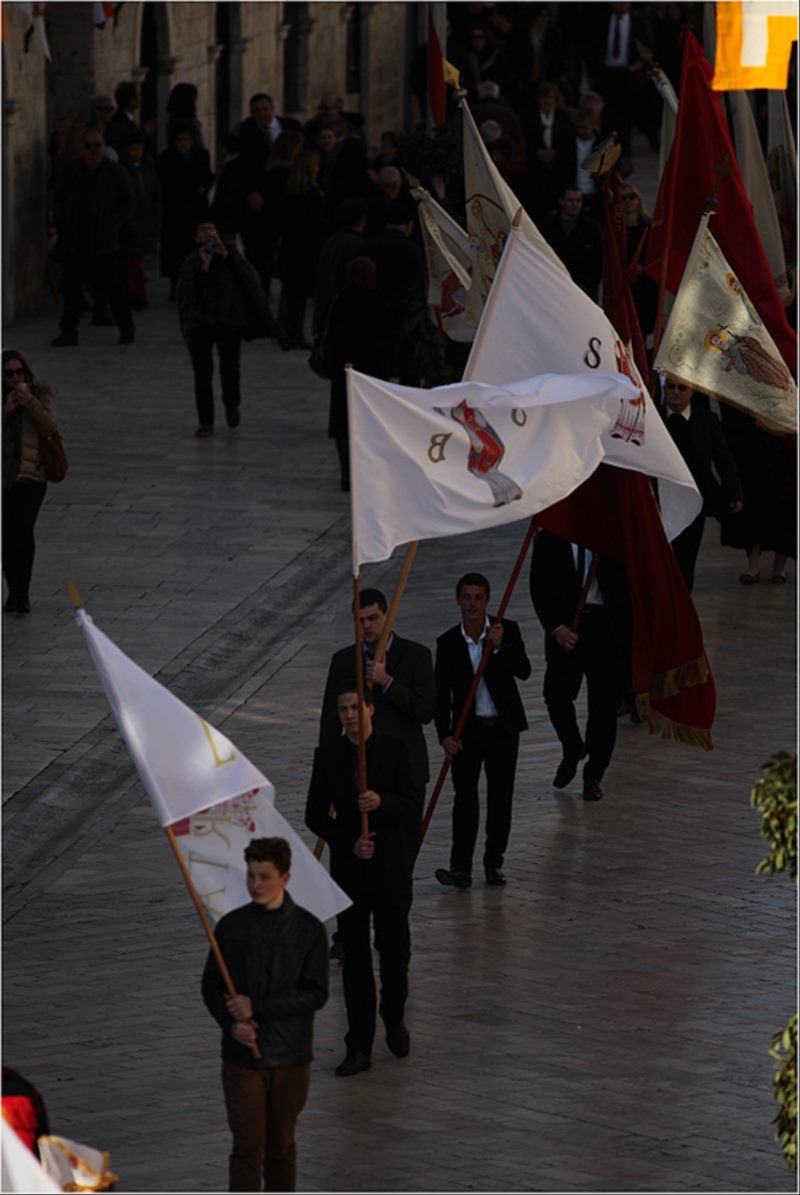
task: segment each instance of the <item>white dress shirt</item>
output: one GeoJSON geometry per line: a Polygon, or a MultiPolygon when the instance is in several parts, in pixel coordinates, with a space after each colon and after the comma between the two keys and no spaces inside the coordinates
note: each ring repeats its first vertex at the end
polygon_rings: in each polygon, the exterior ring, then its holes
{"type": "MultiPolygon", "coordinates": [[[[491,624],[487,617],[484,629],[477,643],[470,637],[462,623],[461,632],[468,649],[474,675],[477,671],[483,653],[486,637],[491,624]]],[[[475,702],[475,714],[479,717],[497,717],[497,710],[490,695],[484,679],[482,678],[478,686],[475,702]]],[[[495,652],[499,649],[495,648],[495,652]]]]}
{"type": "MultiPolygon", "coordinates": [[[[604,605],[602,594],[595,574],[594,578],[587,595],[587,605],[604,605]]],[[[590,549],[585,549],[585,554],[584,575],[580,578],[581,588],[585,582],[591,565],[593,554],[590,549]]],[[[572,543],[571,545],[576,572],[578,568],[578,559],[579,545],[572,543]]]]}
{"type": "Polygon", "coordinates": [[[605,66],[613,68],[626,67],[629,63],[630,13],[626,13],[620,16],[612,15],[609,24],[605,62],[605,66]],[[617,53],[614,52],[617,33],[617,26],[619,26],[619,49],[617,53]]]}

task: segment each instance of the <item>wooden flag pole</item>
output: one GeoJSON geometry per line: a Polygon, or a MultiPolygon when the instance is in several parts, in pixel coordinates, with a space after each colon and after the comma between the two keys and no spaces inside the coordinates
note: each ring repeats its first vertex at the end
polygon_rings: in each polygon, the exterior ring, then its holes
{"type": "Polygon", "coordinates": [[[399,606],[417,550],[419,541],[413,541],[408,544],[404,561],[387,614],[386,621],[374,654],[374,661],[379,662],[383,660],[387,644],[399,606]]]}
{"type": "MultiPolygon", "coordinates": [[[[358,790],[360,794],[366,791],[367,785],[366,752],[364,716],[364,705],[365,697],[364,674],[363,645],[360,618],[360,579],[357,573],[353,578],[353,607],[356,641],[356,675],[357,687],[359,740],[358,745],[358,790]]],[[[369,833],[368,814],[362,811],[361,818],[362,836],[366,839],[369,833]]]]}
{"type": "MultiPolygon", "coordinates": [[[[204,906],[194,885],[187,864],[170,825],[166,825],[165,831],[207,936],[229,996],[233,997],[237,995],[235,987],[210,923],[204,906]]],[[[258,1059],[262,1057],[259,1047],[255,1044],[249,1046],[254,1058],[258,1059]]]]}
{"type": "MultiPolygon", "coordinates": [[[[492,646],[491,642],[487,636],[480,662],[452,735],[453,739],[460,739],[475,698],[492,646]]],[[[536,530],[535,519],[532,519],[519,552],[500,605],[495,616],[495,622],[501,621],[509,603],[526,555],[536,530]]],[[[421,843],[424,839],[434,810],[439,797],[451,763],[450,757],[445,756],[422,824],[421,833],[421,843]]]]}

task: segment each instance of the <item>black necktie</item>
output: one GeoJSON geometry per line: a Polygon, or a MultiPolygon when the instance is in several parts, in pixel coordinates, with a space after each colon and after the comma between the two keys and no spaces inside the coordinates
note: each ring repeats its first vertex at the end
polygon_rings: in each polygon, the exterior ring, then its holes
{"type": "Polygon", "coordinates": [[[615,25],[612,43],[612,55],[616,64],[621,55],[622,48],[621,19],[619,16],[613,16],[611,20],[615,21],[615,25]]]}

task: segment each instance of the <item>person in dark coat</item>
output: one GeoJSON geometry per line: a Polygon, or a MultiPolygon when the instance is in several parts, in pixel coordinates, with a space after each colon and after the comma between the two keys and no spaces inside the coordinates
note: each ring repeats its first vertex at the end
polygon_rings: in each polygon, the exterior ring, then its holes
{"type": "Polygon", "coordinates": [[[602,272],[601,228],[597,221],[582,213],[583,201],[581,191],[576,187],[568,186],[563,189],[559,201],[559,212],[544,221],[541,227],[542,234],[561,260],[575,283],[596,303],[602,272]]]}
{"type": "Polygon", "coordinates": [[[346,266],[344,290],[333,300],[328,317],[325,342],[325,355],[331,379],[328,436],[335,440],[340,464],[340,484],[343,491],[350,490],[349,448],[345,365],[350,364],[360,371],[374,377],[387,378],[394,342],[390,328],[390,315],[377,290],[377,270],[371,258],[360,256],[351,259],[346,266]]]}
{"type": "Polygon", "coordinates": [[[145,156],[146,139],[143,133],[134,133],[128,144],[127,160],[121,164],[129,179],[134,200],[133,212],[123,231],[123,240],[128,258],[128,293],[132,308],[141,309],[147,307],[146,280],[144,270],[144,257],[157,252],[160,217],[160,190],[156,168],[153,162],[145,156]]]}
{"type": "Polygon", "coordinates": [[[551,83],[543,83],[537,88],[535,105],[530,105],[522,110],[522,121],[526,146],[529,191],[532,198],[532,215],[535,220],[540,220],[550,213],[556,205],[566,160],[573,137],[571,120],[563,107],[559,107],[560,95],[557,87],[551,83]]]}
{"type": "Polygon", "coordinates": [[[214,179],[208,151],[195,144],[191,126],[186,122],[176,125],[171,146],[157,156],[157,167],[162,197],[161,254],[161,275],[170,278],[170,299],[174,298],[178,273],[185,258],[194,248],[196,225],[209,211],[209,195],[214,179]]]}
{"type": "Polygon", "coordinates": [[[534,538],[530,575],[530,590],[533,606],[545,633],[545,672],[543,694],[550,720],[562,746],[563,755],[552,784],[558,789],[566,787],[575,776],[580,760],[588,757],[583,773],[583,800],[596,801],[604,797],[600,783],[610,762],[616,739],[617,715],[620,702],[627,697],[630,686],[630,605],[623,567],[601,557],[576,631],[571,628],[582,587],[589,577],[593,553],[580,545],[571,543],[543,529],[534,538]],[[585,676],[588,716],[584,737],[579,731],[574,704],[585,676]]]}
{"type": "Polygon", "coordinates": [[[227,248],[220,239],[217,229],[210,221],[200,221],[195,229],[196,250],[185,259],[179,273],[176,294],[182,332],[190,354],[194,375],[196,404],[199,421],[195,436],[206,439],[214,432],[213,365],[213,348],[216,343],[219,359],[223,402],[228,426],[234,428],[240,424],[240,351],[242,335],[265,334],[269,324],[268,310],[258,277],[254,269],[233,247],[227,248]]]}
{"type": "Polygon", "coordinates": [[[314,297],[313,331],[315,338],[322,335],[326,328],[332,304],[337,295],[344,291],[346,267],[353,258],[364,255],[367,206],[364,200],[355,198],[339,204],[336,213],[337,231],[324,240],[318,263],[314,297]]]}
{"type": "Polygon", "coordinates": [[[280,238],[277,254],[277,265],[282,288],[278,320],[280,345],[285,349],[313,347],[304,336],[304,322],[307,299],[313,295],[319,256],[322,247],[324,223],[324,200],[317,183],[321,155],[316,151],[300,150],[292,162],[281,205],[280,238]]]}
{"type": "Polygon", "coordinates": [[[388,327],[392,342],[392,351],[384,368],[389,377],[397,377],[403,385],[417,386],[420,382],[420,370],[417,359],[414,322],[426,304],[424,252],[412,239],[415,208],[412,200],[405,201],[398,199],[393,213],[389,215],[384,230],[367,241],[367,254],[376,264],[378,294],[388,313],[388,327]]]}
{"type": "Polygon", "coordinates": [[[58,235],[58,245],[63,267],[62,287],[63,303],[60,323],[61,334],[51,342],[55,348],[76,345],[84,284],[88,285],[93,296],[96,311],[101,310],[107,300],[120,331],[119,344],[133,344],[135,331],[128,298],[123,230],[133,214],[134,202],[130,184],[123,167],[104,158],[105,144],[102,135],[96,129],[85,129],[81,158],[65,171],[56,189],[54,197],[54,213],[58,235]]]}
{"type": "Polygon", "coordinates": [[[744,505],[741,513],[728,515],[722,522],[721,541],[723,545],[745,550],[748,568],[739,577],[740,583],[750,586],[760,581],[762,553],[774,552],[770,576],[773,584],[786,584],[787,558],[796,558],[797,530],[797,494],[796,453],[792,436],[775,435],[766,431],[755,419],[727,403],[719,403],[723,431],[736,463],[743,489],[744,505]]]}
{"type": "Polygon", "coordinates": [[[285,887],[290,879],[291,848],[284,838],[252,839],[244,853],[247,869],[247,889],[252,901],[224,915],[216,926],[215,937],[237,995],[229,996],[214,952],[210,950],[202,978],[202,994],[205,1005],[221,1029],[222,1081],[233,1146],[229,1161],[229,1190],[238,1191],[294,1192],[296,1180],[295,1125],[307,1099],[313,1050],[313,1016],[328,1000],[327,938],[324,926],[313,914],[295,904],[285,887]]]}
{"type": "Polygon", "coordinates": [[[270,297],[271,279],[278,274],[276,255],[281,233],[286,190],[293,162],[304,146],[304,136],[299,129],[289,129],[278,136],[273,145],[271,155],[255,184],[262,198],[262,207],[258,215],[245,209],[245,226],[248,230],[248,256],[258,270],[266,296],[270,297]]]}
{"type": "Polygon", "coordinates": [[[706,409],[692,404],[693,389],[666,374],[664,385],[664,406],[661,413],[670,434],[691,473],[703,500],[702,511],[671,543],[690,593],[693,588],[696,563],[702,540],[706,515],[712,515],[720,521],[730,514],[737,514],[743,509],[743,492],[735,462],[716,415],[706,409]]]}
{"type": "Polygon", "coordinates": [[[167,99],[166,108],[167,115],[166,130],[166,142],[171,145],[180,127],[188,126],[191,131],[194,144],[199,147],[204,147],[201,124],[196,115],[197,87],[193,84],[185,82],[180,82],[173,87],[167,99]]]}
{"type": "Polygon", "coordinates": [[[369,1070],[378,1011],[385,1026],[387,1046],[396,1057],[406,1057],[410,1051],[410,1036],[404,1020],[411,949],[409,919],[412,897],[412,871],[419,845],[424,790],[414,780],[405,743],[374,731],[372,726],[373,706],[365,702],[361,708],[365,741],[366,784],[362,791],[357,767],[359,748],[359,699],[351,680],[337,696],[337,709],[344,735],[316,749],[304,820],[311,831],[329,844],[331,876],[354,902],[338,918],[338,931],[344,952],[343,985],[347,1014],[346,1055],[335,1071],[338,1077],[350,1076],[369,1070]],[[381,991],[377,1008],[371,944],[371,922],[379,952],[381,991]],[[361,814],[368,815],[369,831],[364,834],[361,814]]]}
{"type": "Polygon", "coordinates": [[[511,826],[513,793],[520,733],[528,728],[516,681],[528,679],[532,670],[517,623],[508,619],[498,621],[487,614],[491,588],[485,576],[476,572],[463,575],[455,586],[461,621],[437,639],[435,666],[436,700],[436,730],[444,751],[451,761],[454,792],[452,816],[452,838],[449,868],[438,868],[435,874],[440,884],[464,888],[471,886],[473,855],[478,835],[480,809],[478,787],[482,768],[486,776],[486,840],[482,858],[486,882],[492,886],[504,886],[507,881],[502,869],[511,826]],[[485,671],[460,738],[454,738],[454,732],[488,638],[491,645],[485,671]]]}

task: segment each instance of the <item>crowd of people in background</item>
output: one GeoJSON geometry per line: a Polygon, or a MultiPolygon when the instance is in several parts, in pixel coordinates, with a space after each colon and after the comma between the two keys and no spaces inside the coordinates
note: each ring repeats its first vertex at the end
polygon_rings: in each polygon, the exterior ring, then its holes
{"type": "MultiPolygon", "coordinates": [[[[176,306],[194,374],[198,439],[214,435],[213,349],[216,344],[227,426],[240,424],[239,360],[242,338],[275,337],[282,350],[310,352],[309,365],[330,381],[329,435],[337,446],[342,490],[350,489],[344,365],[410,385],[437,384],[460,376],[469,346],[439,341],[434,356],[447,364],[439,377],[426,348],[437,336],[426,307],[425,262],[409,177],[416,134],[390,128],[369,146],[361,113],[346,110],[341,96],[325,91],[307,122],[279,114],[273,96],[262,90],[250,97],[247,116],[226,134],[221,160],[213,163],[197,113],[197,87],[178,82],[168,98],[164,150],[157,150],[155,119],[141,120],[138,85],[123,80],[111,96],[97,95],[63,119],[49,143],[53,259],[62,306],[57,347],[77,346],[82,313],[96,325],[117,325],[121,346],[135,342],[134,313],[148,306],[145,260],[155,254],[176,306]]],[[[595,178],[583,166],[586,156],[614,129],[619,135],[629,258],[636,261],[632,289],[643,336],[651,352],[659,288],[642,270],[651,220],[641,193],[632,181],[637,147],[658,148],[661,98],[645,74],[651,54],[680,91],[680,32],[687,23],[702,33],[701,4],[559,4],[556,18],[547,4],[449,4],[445,57],[458,69],[468,102],[490,156],[579,286],[595,301],[600,301],[603,241],[595,178]]],[[[785,557],[794,553],[794,526],[784,513],[791,480],[768,437],[750,418],[725,408],[725,430],[741,481],[724,512],[723,540],[748,552],[743,584],[758,580],[761,551],[776,551],[775,577],[785,576],[785,557]]],[[[408,83],[424,127],[426,95],[426,45],[412,59],[408,83]]],[[[458,216],[463,209],[463,176],[451,173],[442,202],[458,216]]],[[[448,116],[457,116],[451,91],[448,116]]]]}

